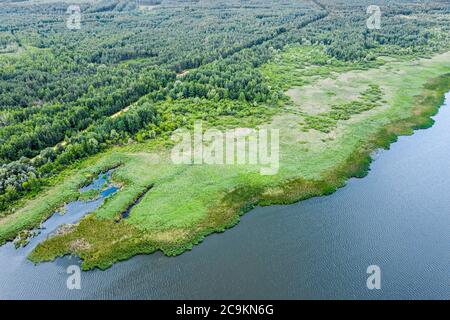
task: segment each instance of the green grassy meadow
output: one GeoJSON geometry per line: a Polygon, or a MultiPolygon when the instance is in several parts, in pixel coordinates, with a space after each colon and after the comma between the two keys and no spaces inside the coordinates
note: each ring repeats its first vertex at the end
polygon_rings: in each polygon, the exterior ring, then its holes
{"type": "MultiPolygon", "coordinates": [[[[362,177],[367,173],[371,152],[380,147],[387,147],[398,135],[411,134],[412,129],[431,125],[430,119],[442,102],[442,96],[450,87],[450,51],[425,59],[377,61],[365,65],[345,63],[325,57],[320,47],[287,47],[260,69],[269,83],[285,92],[284,105],[262,123],[250,122],[254,127],[280,129],[280,166],[277,175],[263,176],[258,165],[176,165],[171,162],[170,151],[173,144],[168,137],[112,148],[66,169],[53,184],[14,213],[0,220],[0,242],[11,240],[22,230],[35,227],[65,203],[75,200],[79,195],[78,188],[100,172],[113,168],[112,180],[122,188],[96,211],[82,219],[71,232],[52,237],[37,246],[29,258],[34,262],[46,261],[68,254],[78,255],[83,261],[83,269],[99,268],[106,269],[116,262],[138,254],[161,250],[167,255],[178,255],[199,243],[209,234],[223,231],[237,223],[240,216],[254,206],[294,202],[314,196],[328,194],[343,186],[350,176],[362,177]],[[121,214],[144,193],[142,200],[133,207],[128,218],[121,220],[121,214]],[[73,245],[77,239],[83,239],[84,246],[73,245]]],[[[217,121],[221,128],[249,125],[244,119],[230,124],[224,118],[217,121]]]]}

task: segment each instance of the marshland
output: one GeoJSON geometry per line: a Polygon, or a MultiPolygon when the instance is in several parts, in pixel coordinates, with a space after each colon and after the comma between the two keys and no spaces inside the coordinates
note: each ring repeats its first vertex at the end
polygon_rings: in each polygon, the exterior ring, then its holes
{"type": "MultiPolygon", "coordinates": [[[[214,255],[221,250],[241,262],[249,261],[262,280],[269,276],[265,272],[281,270],[275,261],[273,270],[263,267],[262,249],[267,246],[267,257],[276,257],[298,272],[296,264],[304,265],[304,275],[312,270],[310,263],[330,250],[298,222],[309,222],[312,229],[337,243],[359,241],[356,250],[374,252],[364,238],[353,239],[368,226],[351,214],[351,208],[371,191],[353,189],[373,174],[369,172],[375,153],[402,143],[402,135],[413,141],[418,129],[430,129],[450,87],[450,6],[437,0],[425,3],[397,0],[391,5],[379,2],[384,17],[380,29],[367,29],[367,3],[363,1],[240,1],[190,1],[164,0],[146,11],[128,0],[81,1],[81,28],[75,31],[66,28],[66,1],[28,1],[17,3],[7,1],[0,4],[0,218],[0,263],[13,271],[6,261],[17,259],[18,274],[29,273],[31,283],[40,283],[33,275],[40,270],[60,270],[71,259],[81,266],[90,282],[105,279],[124,296],[135,296],[126,284],[122,289],[113,278],[128,279],[127,272],[143,274],[159,286],[158,274],[174,281],[179,276],[175,268],[186,268],[189,285],[162,292],[160,297],[183,297],[190,284],[196,297],[207,297],[206,281],[195,285],[194,258],[225,270],[233,266],[214,255]],[[274,175],[262,175],[260,163],[204,165],[172,162],[171,153],[176,144],[171,137],[178,128],[192,132],[200,121],[204,130],[279,130],[279,168],[274,175]],[[84,209],[60,216],[72,222],[61,232],[43,232],[46,238],[32,233],[53,220],[62,207],[79,202],[84,209]],[[331,209],[336,198],[351,193],[355,202],[331,209]],[[341,218],[354,228],[346,230],[347,238],[337,236],[346,225],[329,219],[326,213],[341,218]],[[107,178],[99,188],[82,189],[106,173],[107,178]],[[321,208],[322,201],[326,206],[317,217],[306,216],[306,212],[315,212],[313,204],[321,208]],[[280,236],[269,245],[258,232],[280,236]],[[248,250],[257,238],[262,248],[253,247],[258,256],[248,250]],[[167,273],[153,269],[160,263],[168,268],[167,273]],[[314,256],[314,239],[323,244],[314,256]],[[27,246],[12,251],[13,241],[27,246]],[[299,234],[287,225],[287,221],[300,229],[299,234]],[[147,266],[156,273],[147,273],[140,264],[147,266]],[[330,220],[342,229],[332,230],[330,220]],[[279,235],[278,225],[287,235],[279,235]],[[314,228],[324,224],[322,232],[314,228]]],[[[305,277],[282,290],[283,279],[266,283],[274,296],[328,297],[326,286],[313,271],[317,291],[311,290],[305,277]]],[[[28,296],[35,288],[11,290],[17,278],[1,278],[0,296],[28,296]]],[[[382,214],[372,205],[359,208],[366,215],[379,214],[385,219],[386,244],[395,244],[396,236],[386,231],[396,218],[382,214]]],[[[402,178],[406,181],[420,179],[413,174],[421,162],[410,161],[402,178]]],[[[423,293],[423,297],[446,295],[438,284],[423,293]]],[[[150,285],[135,289],[146,297],[159,297],[150,285]]],[[[418,215],[417,207],[406,207],[398,215],[407,224],[407,214],[418,215]]],[[[74,297],[102,297],[102,284],[96,292],[74,293],[74,297]]],[[[445,161],[439,152],[428,160],[436,166],[445,161]]],[[[440,270],[440,246],[430,263],[440,270]]],[[[444,233],[437,232],[430,241],[448,241],[444,233]]],[[[335,290],[350,298],[363,292],[335,290]]],[[[426,141],[444,147],[441,136],[426,141]]],[[[243,297],[251,297],[251,292],[237,284],[243,297]]],[[[422,172],[423,178],[435,176],[433,168],[422,172]]],[[[256,295],[262,290],[258,286],[246,285],[256,295]]],[[[325,279],[334,269],[320,268],[325,279]]],[[[419,230],[413,218],[408,232],[419,230]]],[[[50,286],[45,287],[43,296],[52,296],[50,286]]],[[[230,297],[226,288],[216,297],[230,297]]],[[[422,297],[413,291],[405,297],[422,297]]],[[[418,158],[424,145],[416,149],[418,158]]],[[[445,225],[445,216],[437,217],[445,225]]],[[[401,247],[408,254],[411,247],[401,247]]]]}

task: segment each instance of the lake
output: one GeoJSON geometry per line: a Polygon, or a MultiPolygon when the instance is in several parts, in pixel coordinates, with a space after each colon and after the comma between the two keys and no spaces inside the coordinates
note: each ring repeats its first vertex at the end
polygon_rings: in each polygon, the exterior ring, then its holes
{"type": "Polygon", "coordinates": [[[413,136],[402,137],[387,151],[377,152],[369,175],[362,179],[351,179],[346,186],[330,196],[314,198],[292,205],[257,208],[246,214],[238,225],[224,233],[212,235],[191,251],[176,257],[166,257],[159,253],[139,256],[117,264],[105,271],[96,270],[81,273],[81,290],[67,290],[67,266],[80,263],[77,258],[62,258],[35,266],[26,259],[26,253],[60,224],[73,222],[102,203],[103,197],[93,202],[72,204],[64,216],[56,214],[43,225],[47,228],[26,247],[16,250],[10,242],[0,248],[0,299],[127,299],[131,298],[144,299],[216,299],[264,298],[283,299],[326,299],[330,298],[351,299],[450,299],[450,93],[436,118],[436,124],[430,129],[417,131],[413,136]],[[365,284],[368,276],[366,272],[368,265],[378,265],[381,270],[381,290],[369,290],[365,284]]]}

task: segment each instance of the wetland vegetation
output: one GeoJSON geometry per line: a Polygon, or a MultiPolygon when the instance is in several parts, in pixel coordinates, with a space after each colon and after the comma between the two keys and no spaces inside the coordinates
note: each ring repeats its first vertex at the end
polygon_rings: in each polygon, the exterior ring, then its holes
{"type": "Polygon", "coordinates": [[[450,5],[437,1],[419,3],[399,0],[388,4],[380,3],[384,23],[379,31],[366,28],[368,2],[358,1],[196,1],[163,0],[150,10],[141,10],[123,0],[96,2],[84,1],[81,7],[83,13],[82,28],[76,31],[65,29],[67,3],[63,1],[35,2],[0,2],[0,165],[0,244],[37,226],[65,203],[78,199],[87,200],[99,196],[96,190],[80,194],[79,189],[101,172],[114,168],[110,179],[122,190],[106,199],[100,208],[85,217],[68,232],[54,235],[38,245],[29,258],[36,263],[68,254],[80,256],[83,269],[106,268],[133,255],[161,250],[167,255],[177,255],[191,248],[213,232],[222,232],[237,223],[241,215],[256,205],[284,204],[334,192],[351,177],[363,177],[368,171],[372,152],[378,148],[387,148],[397,137],[432,125],[431,115],[435,114],[450,86],[450,5]],[[272,128],[280,130],[280,171],[274,176],[260,176],[258,165],[175,165],[170,161],[171,135],[178,128],[192,129],[198,119],[208,128],[272,128]],[[86,245],[76,247],[81,238],[86,245]]]}

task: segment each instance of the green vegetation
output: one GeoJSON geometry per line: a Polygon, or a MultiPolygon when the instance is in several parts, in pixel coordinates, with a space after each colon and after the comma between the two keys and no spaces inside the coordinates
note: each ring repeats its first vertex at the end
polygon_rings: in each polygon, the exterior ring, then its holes
{"type": "Polygon", "coordinates": [[[36,235],[37,233],[37,231],[26,230],[22,230],[13,241],[15,248],[24,247],[29,243],[30,239],[36,235]]]}
{"type": "Polygon", "coordinates": [[[304,129],[315,129],[328,134],[337,125],[337,121],[342,120],[349,120],[352,115],[359,114],[365,111],[368,111],[378,106],[381,106],[382,93],[378,85],[370,85],[368,89],[362,93],[359,99],[345,103],[332,105],[329,112],[313,115],[303,114],[306,124],[304,129]]]}
{"type": "Polygon", "coordinates": [[[256,205],[287,203],[333,192],[351,176],[364,177],[370,163],[370,152],[379,147],[387,147],[396,137],[431,125],[430,117],[440,104],[443,92],[449,88],[450,8],[446,3],[432,1],[420,5],[399,0],[393,5],[382,5],[383,29],[370,31],[366,27],[366,3],[359,1],[217,1],[190,1],[164,0],[145,4],[153,10],[138,10],[134,2],[105,0],[101,2],[82,1],[83,25],[80,31],[69,30],[64,26],[67,4],[62,2],[0,3],[0,227],[0,244],[37,226],[65,203],[78,199],[87,200],[98,197],[98,190],[80,194],[79,189],[100,172],[113,168],[112,181],[122,189],[107,199],[101,207],[64,233],[58,233],[39,245],[29,258],[36,263],[67,254],[80,255],[85,269],[109,267],[112,263],[139,254],[161,250],[168,255],[179,254],[200,242],[210,233],[223,231],[237,223],[240,215],[256,205]],[[204,128],[223,129],[239,127],[280,129],[280,170],[275,176],[261,176],[259,165],[174,165],[170,159],[171,135],[178,128],[191,129],[196,120],[203,120],[204,128]],[[129,210],[129,216],[124,220],[121,215],[129,210]]]}
{"type": "Polygon", "coordinates": [[[92,189],[85,192],[81,192],[79,197],[78,198],[79,201],[90,201],[98,199],[100,196],[100,190],[94,189],[92,189]]]}
{"type": "MultiPolygon", "coordinates": [[[[272,176],[261,176],[255,166],[179,166],[171,164],[164,146],[154,143],[121,147],[95,158],[95,162],[104,161],[103,166],[119,160],[124,164],[113,173],[113,179],[123,184],[123,190],[109,200],[93,214],[81,220],[78,226],[69,234],[55,236],[38,246],[30,257],[35,262],[47,260],[70,253],[80,256],[83,260],[83,268],[88,269],[94,267],[107,268],[115,261],[122,260],[139,253],[146,253],[161,250],[168,255],[176,255],[202,241],[205,236],[213,232],[221,232],[237,223],[240,215],[256,205],[265,205],[277,203],[290,203],[313,196],[328,194],[343,186],[350,176],[362,177],[366,174],[370,161],[370,153],[378,147],[387,147],[399,134],[411,134],[413,128],[430,124],[429,116],[435,113],[442,100],[442,95],[449,87],[449,75],[438,78],[434,83],[427,83],[427,79],[434,78],[448,70],[448,54],[424,61],[420,71],[414,64],[401,62],[398,66],[404,70],[405,74],[386,77],[383,70],[358,71],[364,74],[371,73],[371,81],[388,80],[397,86],[391,89],[395,94],[386,98],[392,105],[390,109],[377,108],[363,114],[358,121],[343,121],[334,129],[335,139],[319,143],[315,141],[316,137],[303,132],[298,120],[302,115],[287,112],[275,115],[269,126],[277,127],[280,122],[289,129],[281,131],[282,161],[279,174],[272,176]],[[129,217],[117,223],[120,214],[142,194],[151,183],[153,187],[131,211],[129,217]],[[73,248],[76,239],[83,239],[90,247],[73,248]],[[308,144],[310,150],[304,151],[304,144],[295,143],[299,137],[308,144]],[[398,81],[413,78],[415,82],[398,81]]],[[[360,86],[362,93],[368,92],[363,82],[360,86]]],[[[372,87],[373,92],[378,92],[377,87],[372,87]]],[[[82,167],[89,167],[90,160],[82,167]]]]}
{"type": "Polygon", "coordinates": [[[276,53],[272,63],[263,66],[262,71],[268,81],[278,89],[284,91],[296,86],[302,86],[313,82],[317,77],[332,76],[336,73],[340,73],[351,70],[360,69],[364,70],[370,67],[375,67],[383,64],[382,60],[366,61],[346,61],[340,60],[326,53],[326,46],[322,45],[304,45],[294,44],[286,46],[282,51],[276,53]]]}

